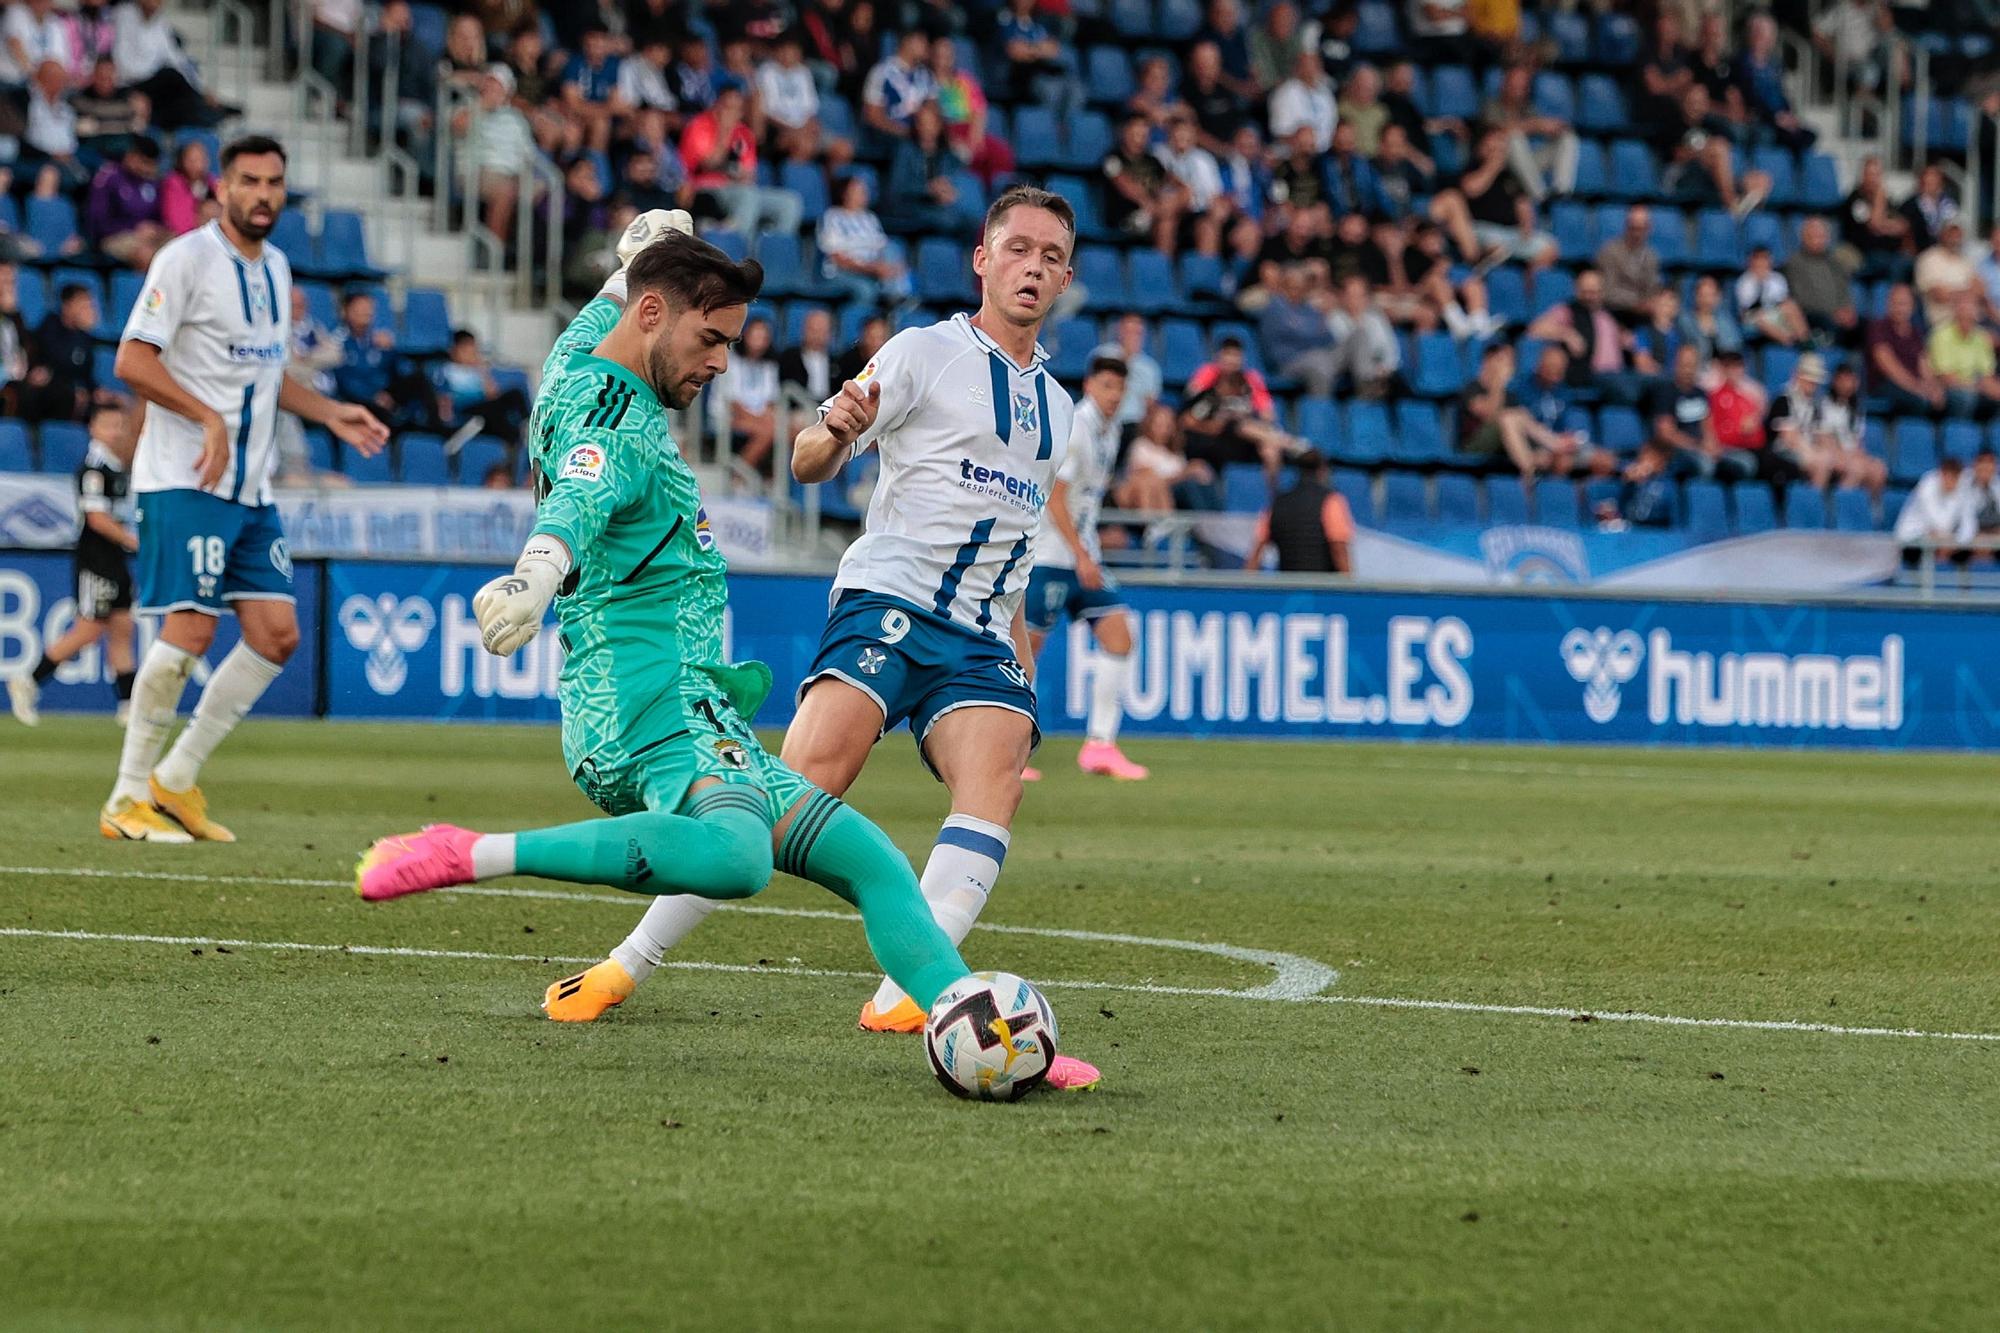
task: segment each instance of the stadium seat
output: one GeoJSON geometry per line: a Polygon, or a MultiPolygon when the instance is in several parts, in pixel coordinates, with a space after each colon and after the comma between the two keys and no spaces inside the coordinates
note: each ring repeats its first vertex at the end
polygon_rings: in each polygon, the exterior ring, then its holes
{"type": "Polygon", "coordinates": [[[828,135],[853,142],[858,134],[857,122],[853,109],[846,99],[836,94],[821,93],[819,114],[822,130],[828,135]]]}
{"type": "Polygon", "coordinates": [[[1084,76],[1090,102],[1120,107],[1133,95],[1136,88],[1132,60],[1125,50],[1115,45],[1103,44],[1089,48],[1084,54],[1084,76]]]}
{"type": "Polygon", "coordinates": [[[37,470],[25,424],[17,419],[5,418],[0,420],[0,472],[31,472],[37,470]]]}
{"type": "Polygon", "coordinates": [[[1565,66],[1585,65],[1592,61],[1592,44],[1589,18],[1580,13],[1558,11],[1548,15],[1544,37],[1554,43],[1557,62],[1565,66]]]}
{"type": "Polygon", "coordinates": [[[1634,200],[1651,199],[1659,196],[1658,168],[1653,152],[1645,142],[1631,139],[1620,139],[1612,143],[1609,162],[1610,189],[1615,197],[1634,200]]]}
{"type": "Polygon", "coordinates": [[[1537,522],[1543,526],[1574,530],[1580,527],[1578,490],[1574,482],[1560,478],[1544,478],[1537,483],[1535,490],[1535,509],[1537,522]]]}
{"type": "MultiPolygon", "coordinates": [[[[1535,278],[1531,308],[1535,317],[1557,306],[1566,304],[1574,298],[1574,279],[1568,271],[1560,268],[1551,268],[1541,271],[1535,278]]],[[[1522,371],[1532,370],[1532,363],[1523,351],[1520,364],[1522,371]]]]}
{"type": "Polygon", "coordinates": [[[1686,216],[1670,204],[1652,208],[1653,227],[1652,242],[1664,268],[1674,269],[1688,266],[1691,254],[1686,216]]]}
{"type": "Polygon", "coordinates": [[[1597,63],[1617,67],[1630,66],[1638,62],[1642,39],[1638,24],[1628,14],[1612,13],[1598,17],[1594,37],[1594,51],[1597,63]]]}
{"type": "Polygon", "coordinates": [[[1430,91],[1430,114],[1439,118],[1475,121],[1481,108],[1480,95],[1470,70],[1461,66],[1440,66],[1432,71],[1430,91]]]}
{"type": "Polygon", "coordinates": [[[1110,120],[1100,113],[1084,112],[1070,123],[1058,157],[1058,163],[1067,169],[1084,172],[1096,172],[1113,147],[1114,136],[1110,120]]]}
{"type": "Polygon", "coordinates": [[[308,460],[316,471],[334,471],[334,453],[332,437],[325,429],[317,426],[306,426],[304,434],[308,460]]]}
{"type": "Polygon", "coordinates": [[[1606,135],[1627,132],[1630,128],[1630,117],[1624,94],[1614,80],[1602,74],[1588,74],[1581,78],[1578,91],[1579,115],[1577,126],[1585,132],[1606,135]]]}
{"type": "Polygon", "coordinates": [[[1058,379],[1072,384],[1082,379],[1087,370],[1092,351],[1099,345],[1098,333],[1093,321],[1072,317],[1042,336],[1043,345],[1052,349],[1049,366],[1058,379]]]}
{"type": "Polygon", "coordinates": [[[816,224],[828,205],[827,185],[824,172],[818,163],[787,161],[779,167],[778,183],[781,188],[790,190],[800,197],[802,217],[807,224],[816,224]]]}
{"type": "Polygon", "coordinates": [[[1202,8],[1198,0],[1160,0],[1157,28],[1159,35],[1178,44],[1184,44],[1199,30],[1204,20],[1202,8]]]}
{"type": "Polygon", "coordinates": [[[1545,70],[1534,77],[1531,93],[1534,114],[1574,124],[1576,118],[1576,101],[1575,90],[1568,76],[1545,70]]]}
{"type": "Polygon", "coordinates": [[[444,452],[442,437],[430,434],[410,433],[399,436],[396,448],[399,464],[399,479],[403,484],[419,486],[443,486],[449,483],[449,461],[444,452]]]}
{"type": "Polygon", "coordinates": [[[1796,202],[1798,184],[1795,156],[1785,148],[1773,146],[1755,149],[1750,156],[1750,168],[1768,173],[1773,181],[1767,203],[1775,207],[1788,207],[1796,202]]]}
{"type": "Polygon", "coordinates": [[[1770,488],[1762,482],[1747,482],[1733,487],[1733,505],[1736,532],[1740,535],[1748,535],[1772,530],[1778,526],[1770,488]]]}
{"type": "Polygon", "coordinates": [[[1465,370],[1459,358],[1456,342],[1449,333],[1433,332],[1420,335],[1416,341],[1416,353],[1411,383],[1419,395],[1436,398],[1452,397],[1458,394],[1466,382],[1465,370]]]}
{"type": "Polygon", "coordinates": [[[1385,526],[1423,527],[1430,522],[1427,488],[1423,477],[1413,472],[1392,471],[1385,474],[1383,490],[1383,521],[1385,526]]]}
{"type": "Polygon", "coordinates": [[[916,292],[923,301],[939,304],[957,304],[974,298],[973,281],[965,253],[959,243],[940,237],[926,237],[918,243],[915,261],[916,292]]]}
{"type": "Polygon", "coordinates": [[[1610,193],[1607,164],[1602,149],[1594,139],[1579,140],[1577,151],[1577,167],[1574,186],[1575,196],[1593,198],[1606,196],[1610,193]]]}
{"type": "Polygon", "coordinates": [[[70,266],[53,269],[49,278],[51,298],[54,304],[59,305],[64,288],[73,285],[87,289],[97,303],[101,311],[105,305],[105,290],[103,277],[96,270],[70,266]]]}
{"type": "Polygon", "coordinates": [[[448,19],[443,7],[428,3],[412,5],[411,10],[411,40],[434,55],[442,55],[446,40],[448,19]]]}
{"type": "Polygon", "coordinates": [[[1076,280],[1086,288],[1085,307],[1093,311],[1122,311],[1132,307],[1127,293],[1124,265],[1117,250],[1101,246],[1084,246],[1077,252],[1075,266],[1076,280]]]}
{"type": "Polygon", "coordinates": [[[804,324],[808,315],[814,311],[831,311],[826,304],[804,301],[793,301],[787,306],[780,336],[780,345],[787,348],[796,346],[802,341],[804,324]]]}
{"type": "Polygon", "coordinates": [[[1437,477],[1437,497],[1439,522],[1447,524],[1477,525],[1479,521],[1479,498],[1477,481],[1472,477],[1457,473],[1443,473],[1437,477]]]}
{"type": "Polygon", "coordinates": [[[806,273],[801,242],[797,235],[768,230],[760,236],[757,246],[757,256],[765,271],[764,292],[769,295],[781,297],[799,293],[802,289],[811,286],[806,273]]]}
{"type": "Polygon", "coordinates": [[[1260,513],[1270,501],[1270,491],[1262,468],[1255,464],[1229,464],[1223,468],[1222,475],[1225,509],[1231,512],[1246,513],[1260,513]]]}
{"type": "Polygon", "coordinates": [[[1823,530],[1829,525],[1825,494],[1805,481],[1795,481],[1788,487],[1785,497],[1784,523],[1787,528],[1803,530],[1823,530]]]}
{"type": "Polygon", "coordinates": [[[747,238],[732,229],[717,227],[701,232],[702,238],[720,250],[731,260],[739,263],[749,257],[749,242],[747,238]]]}
{"type": "Polygon", "coordinates": [[[469,441],[462,447],[454,461],[456,478],[460,485],[477,487],[483,485],[486,474],[495,466],[506,463],[507,449],[505,442],[491,436],[482,436],[469,441]]]}
{"type": "Polygon", "coordinates": [[[290,208],[280,215],[267,240],[285,254],[295,271],[302,274],[315,271],[313,242],[304,213],[297,208],[290,208]]]}
{"type": "Polygon", "coordinates": [[[1301,398],[1298,406],[1297,433],[1321,453],[1330,457],[1342,456],[1340,447],[1343,437],[1338,406],[1331,398],[1308,396],[1301,398]]]}
{"type": "Polygon", "coordinates": [[[1132,308],[1148,315],[1154,315],[1177,307],[1181,304],[1171,259],[1155,248],[1148,247],[1132,251],[1127,261],[1127,288],[1132,308]]]}
{"type": "Polygon", "coordinates": [[[1892,433],[1893,453],[1891,463],[1891,475],[1895,480],[1913,484],[1937,464],[1938,452],[1934,429],[1929,421],[1920,418],[1905,417],[1895,420],[1892,433]]]}
{"type": "Polygon", "coordinates": [[[446,293],[430,288],[411,288],[406,292],[397,343],[398,352],[418,356],[431,356],[448,351],[453,331],[446,293]]]}
{"type": "Polygon", "coordinates": [[[1101,243],[1120,239],[1120,234],[1103,222],[1099,209],[1096,186],[1091,182],[1075,175],[1051,175],[1047,181],[1047,187],[1070,203],[1075,212],[1078,240],[1087,243],[1101,243]]]}
{"type": "Polygon", "coordinates": [[[1219,300],[1223,297],[1225,273],[1219,257],[1188,252],[1180,257],[1180,286],[1190,301],[1219,300]]]}
{"type": "Polygon", "coordinates": [[[51,307],[51,298],[46,276],[40,269],[22,266],[17,269],[18,308],[24,325],[31,333],[42,323],[51,307]]]}
{"type": "Polygon", "coordinates": [[[1730,531],[1726,489],[1719,483],[1708,480],[1691,480],[1684,486],[1685,520],[1690,539],[1696,542],[1712,542],[1726,538],[1730,531]]]}
{"type": "Polygon", "coordinates": [[[384,272],[370,261],[364,222],[360,213],[332,209],[324,215],[315,250],[316,261],[322,271],[351,278],[377,278],[384,272]]]}
{"type": "Polygon", "coordinates": [[[1485,487],[1488,523],[1495,526],[1523,526],[1529,523],[1527,494],[1518,476],[1510,474],[1490,477],[1485,487]]]}
{"type": "Polygon", "coordinates": [[[1742,270],[1744,259],[1743,246],[1736,219],[1727,209],[1707,208],[1698,213],[1695,228],[1695,265],[1703,269],[1734,274],[1742,270]]]}
{"type": "Polygon", "coordinates": [[[40,429],[40,469],[45,472],[72,473],[80,468],[89,446],[89,433],[83,425],[72,423],[51,421],[43,423],[40,429]]]}
{"type": "Polygon", "coordinates": [[[1506,319],[1511,326],[1518,327],[1525,325],[1530,319],[1525,280],[1522,270],[1514,265],[1504,265],[1491,271],[1485,279],[1489,308],[1493,314],[1506,319]]]}
{"type": "Polygon", "coordinates": [[[1943,455],[1955,457],[1967,463],[1985,444],[1984,433],[1979,425],[1972,422],[1954,419],[1943,423],[1940,441],[1940,450],[1943,455]]]}
{"type": "Polygon", "coordinates": [[[1357,401],[1348,405],[1343,436],[1344,444],[1337,456],[1346,461],[1365,464],[1379,464],[1388,458],[1393,447],[1393,434],[1387,409],[1381,402],[1357,401]]]}
{"type": "Polygon", "coordinates": [[[1395,7],[1377,0],[1369,0],[1359,6],[1357,26],[1350,41],[1353,51],[1364,56],[1384,56],[1396,52],[1402,45],[1395,7]]]}
{"type": "Polygon", "coordinates": [[[364,457],[356,450],[343,448],[340,452],[340,470],[352,480],[361,484],[388,483],[392,481],[389,451],[385,450],[370,458],[364,457]]]}
{"type": "Polygon", "coordinates": [[[1449,447],[1445,441],[1437,407],[1432,403],[1410,399],[1396,403],[1395,416],[1396,427],[1390,456],[1397,461],[1414,464],[1439,463],[1449,457],[1449,447]]]}
{"type": "Polygon", "coordinates": [[[1792,248],[1782,217],[1777,213],[1760,211],[1751,214],[1741,222],[1741,244],[1745,254],[1760,246],[1772,250],[1774,266],[1782,266],[1790,254],[1792,248]]]}
{"type": "Polygon", "coordinates": [[[1805,155],[1803,174],[1799,192],[1799,202],[1806,208],[1817,211],[1838,207],[1844,197],[1839,181],[1838,169],[1833,158],[1822,152],[1812,152],[1805,155]]]}
{"type": "Polygon", "coordinates": [[[1608,406],[1599,411],[1595,439],[1603,447],[1619,454],[1634,454],[1644,441],[1646,432],[1638,412],[1628,407],[1608,406]]]}
{"type": "Polygon", "coordinates": [[[145,275],[135,271],[121,269],[112,272],[100,328],[109,327],[111,339],[116,339],[143,291],[145,275]]]}
{"type": "Polygon", "coordinates": [[[1348,503],[1351,515],[1356,524],[1371,525],[1376,521],[1372,480],[1367,473],[1355,469],[1337,468],[1332,470],[1332,483],[1335,489],[1348,503]]]}
{"type": "Polygon", "coordinates": [[[1558,243],[1560,258],[1566,263],[1586,263],[1591,260],[1597,247],[1590,209],[1583,203],[1570,199],[1558,199],[1550,206],[1549,219],[1550,228],[1558,243]]]}
{"type": "Polygon", "coordinates": [[[1168,385],[1182,385],[1205,360],[1205,335],[1200,325],[1190,320],[1169,319],[1163,322],[1160,332],[1160,361],[1163,378],[1168,385]]]}
{"type": "Polygon", "coordinates": [[[1875,526],[1870,504],[1866,494],[1858,490],[1847,488],[1836,491],[1834,497],[1834,527],[1841,532],[1872,532],[1875,526]]]}
{"type": "Polygon", "coordinates": [[[113,392],[129,396],[129,389],[116,374],[116,346],[102,345],[95,348],[93,354],[93,365],[97,383],[100,388],[107,388],[113,392]]]}
{"type": "Polygon", "coordinates": [[[1802,354],[1799,349],[1772,344],[1764,349],[1760,371],[1758,378],[1774,393],[1781,391],[1790,383],[1802,354]]]}
{"type": "Polygon", "coordinates": [[[1111,17],[1113,26],[1120,36],[1132,39],[1144,40],[1159,35],[1155,24],[1152,0],[1112,0],[1111,17]]]}
{"type": "Polygon", "coordinates": [[[25,224],[28,235],[40,245],[44,255],[57,258],[64,253],[64,246],[79,236],[79,230],[76,210],[67,198],[30,196],[26,205],[25,224]]]}

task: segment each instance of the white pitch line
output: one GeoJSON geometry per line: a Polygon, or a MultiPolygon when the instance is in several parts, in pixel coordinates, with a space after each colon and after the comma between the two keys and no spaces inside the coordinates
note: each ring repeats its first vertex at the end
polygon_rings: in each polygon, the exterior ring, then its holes
{"type": "Polygon", "coordinates": [[[1316,994],[1300,998],[1300,1002],[1380,1007],[1443,1012],[1558,1018],[1567,1021],[1585,1020],[1670,1026],[1872,1037],[1894,1037],[1977,1042],[2000,1042],[2000,1033],[1957,1032],[1899,1028],[1850,1026],[1782,1020],[1756,1020],[1676,1016],[1633,1011],[1615,1011],[1404,998],[1316,994]]]}

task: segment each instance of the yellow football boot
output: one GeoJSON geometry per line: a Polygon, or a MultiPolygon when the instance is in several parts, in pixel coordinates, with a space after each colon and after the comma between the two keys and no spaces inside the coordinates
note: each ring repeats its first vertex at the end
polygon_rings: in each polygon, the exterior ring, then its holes
{"type": "Polygon", "coordinates": [[[168,819],[151,805],[127,798],[107,805],[100,811],[100,834],[107,839],[179,844],[191,843],[193,839],[185,830],[168,819]]]}
{"type": "Polygon", "coordinates": [[[631,996],[637,985],[622,965],[614,959],[606,959],[583,972],[560,980],[547,988],[542,1007],[550,1019],[563,1022],[592,1022],[631,996]]]}
{"type": "Polygon", "coordinates": [[[178,823],[197,840],[233,843],[236,839],[231,831],[210,819],[207,814],[205,798],[198,785],[177,793],[163,786],[156,776],[149,778],[149,788],[155,807],[178,823]]]}
{"type": "Polygon", "coordinates": [[[915,1033],[923,1030],[927,1019],[927,1012],[906,996],[885,1013],[877,1010],[872,999],[864,1003],[858,1022],[859,1028],[864,1031],[899,1033],[915,1033]]]}

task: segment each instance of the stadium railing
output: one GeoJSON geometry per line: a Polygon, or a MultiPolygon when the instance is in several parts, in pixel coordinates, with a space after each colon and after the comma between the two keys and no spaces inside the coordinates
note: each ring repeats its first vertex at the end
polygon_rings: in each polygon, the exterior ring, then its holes
{"type": "Polygon", "coordinates": [[[1930,537],[1901,544],[1904,549],[1918,551],[1918,562],[1913,574],[1917,594],[1926,601],[1960,594],[1981,593],[1990,594],[2000,587],[2000,575],[1963,566],[1951,571],[1955,576],[1940,580],[1940,556],[1945,552],[1966,552],[1976,555],[2000,555],[2000,536],[1982,536],[1967,542],[1940,542],[1930,537]]]}

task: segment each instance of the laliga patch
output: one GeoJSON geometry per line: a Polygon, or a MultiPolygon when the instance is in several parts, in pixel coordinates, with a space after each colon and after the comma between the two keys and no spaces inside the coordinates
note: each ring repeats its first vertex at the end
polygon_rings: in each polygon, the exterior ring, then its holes
{"type": "Polygon", "coordinates": [[[568,454],[559,473],[558,480],[571,479],[595,481],[601,478],[605,460],[602,450],[595,446],[579,445],[568,454]]]}
{"type": "Polygon", "coordinates": [[[871,359],[855,377],[856,385],[864,385],[877,374],[877,363],[875,359],[871,359]]]}
{"type": "Polygon", "coordinates": [[[149,289],[143,301],[144,312],[149,315],[157,315],[162,309],[165,301],[163,289],[157,286],[149,289]]]}
{"type": "Polygon", "coordinates": [[[750,760],[747,752],[741,744],[733,740],[719,739],[713,743],[718,759],[724,766],[735,770],[746,771],[750,768],[750,760]]]}

